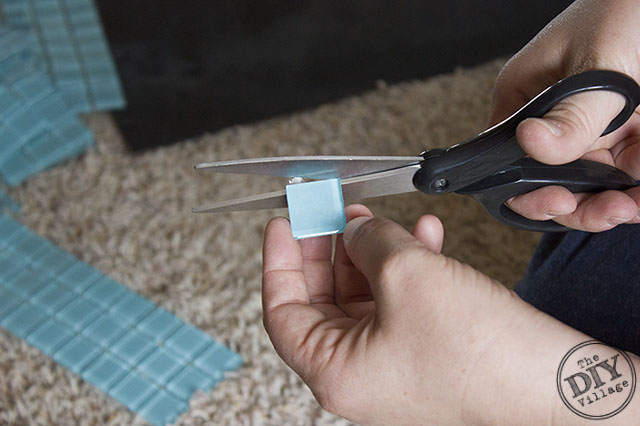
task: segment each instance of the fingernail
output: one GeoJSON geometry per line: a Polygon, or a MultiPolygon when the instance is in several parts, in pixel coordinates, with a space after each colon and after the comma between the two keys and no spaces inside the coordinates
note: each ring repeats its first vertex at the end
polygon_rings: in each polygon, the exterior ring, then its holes
{"type": "Polygon", "coordinates": [[[553,135],[557,137],[562,136],[563,133],[562,130],[558,124],[552,120],[546,119],[538,119],[536,120],[540,123],[550,131],[553,135]]]}
{"type": "Polygon", "coordinates": [[[605,220],[608,224],[613,226],[628,222],[631,219],[627,218],[613,217],[609,217],[605,220]]]}
{"type": "Polygon", "coordinates": [[[370,217],[362,216],[353,219],[347,223],[344,232],[343,237],[343,241],[346,245],[350,241],[356,231],[362,224],[371,219],[370,217]]]}

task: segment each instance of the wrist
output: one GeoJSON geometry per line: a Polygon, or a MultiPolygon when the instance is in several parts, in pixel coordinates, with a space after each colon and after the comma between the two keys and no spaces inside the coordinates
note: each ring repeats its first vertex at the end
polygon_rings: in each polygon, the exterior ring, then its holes
{"type": "MultiPolygon", "coordinates": [[[[502,320],[509,324],[492,342],[477,361],[470,377],[464,397],[464,421],[466,425],[492,425],[496,424],[523,425],[573,425],[592,424],[592,420],[573,411],[564,403],[558,385],[558,373],[561,362],[574,347],[592,339],[517,299],[517,306],[502,320]]],[[[613,412],[625,399],[617,397],[629,392],[632,385],[629,370],[624,370],[623,357],[611,358],[617,351],[600,343],[597,350],[585,345],[566,361],[568,368],[563,369],[560,380],[567,401],[587,413],[591,410],[597,415],[613,412]],[[606,359],[609,367],[614,366],[622,376],[613,381],[605,366],[596,367],[595,372],[602,384],[595,395],[591,395],[598,383],[591,377],[585,380],[584,376],[593,373],[587,369],[606,359]],[[590,366],[577,364],[577,358],[593,357],[597,352],[595,363],[590,366]],[[573,379],[577,388],[578,397],[571,389],[570,377],[577,373],[573,379]],[[581,408],[580,398],[587,408],[581,408]],[[626,379],[627,387],[622,386],[626,379]],[[602,397],[602,390],[606,396],[602,397]]],[[[638,417],[640,396],[632,399],[623,409],[606,419],[606,424],[633,424],[638,417]]],[[[633,366],[638,369],[638,356],[627,354],[633,366]]]]}

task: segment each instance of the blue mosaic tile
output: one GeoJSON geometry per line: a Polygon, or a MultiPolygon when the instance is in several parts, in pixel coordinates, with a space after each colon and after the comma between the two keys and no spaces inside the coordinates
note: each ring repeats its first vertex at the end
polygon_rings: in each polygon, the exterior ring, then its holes
{"type": "Polygon", "coordinates": [[[12,245],[11,249],[16,251],[18,255],[21,255],[30,261],[37,258],[45,251],[54,245],[34,234],[28,234],[12,245]]]}
{"type": "Polygon", "coordinates": [[[23,304],[20,298],[13,293],[6,290],[0,287],[0,325],[2,324],[5,318],[9,315],[19,306],[23,304]]]}
{"type": "Polygon", "coordinates": [[[222,372],[218,370],[215,374],[206,373],[190,365],[186,365],[166,386],[166,389],[175,395],[185,400],[188,400],[196,390],[208,391],[213,388],[218,381],[222,380],[223,376],[222,372]]]}
{"type": "Polygon", "coordinates": [[[173,423],[180,413],[184,411],[188,408],[188,404],[183,400],[179,399],[172,395],[166,392],[161,390],[151,397],[140,409],[140,414],[151,423],[155,425],[163,425],[173,423]]]}
{"type": "Polygon", "coordinates": [[[8,329],[17,336],[24,339],[28,336],[29,332],[34,329],[47,318],[47,316],[29,304],[22,304],[0,322],[0,325],[8,329]]]}
{"type": "Polygon", "coordinates": [[[162,342],[184,323],[182,321],[164,309],[156,309],[145,317],[137,326],[138,329],[153,337],[158,343],[162,342]]]}
{"type": "Polygon", "coordinates": [[[138,366],[139,371],[156,382],[163,387],[182,367],[181,360],[175,355],[161,347],[159,347],[147,356],[138,366]]]}
{"type": "Polygon", "coordinates": [[[114,385],[108,393],[115,399],[122,403],[133,411],[137,411],[144,402],[153,394],[159,392],[160,388],[153,383],[134,371],[130,371],[127,375],[122,378],[118,383],[114,385]]]}
{"type": "Polygon", "coordinates": [[[340,178],[323,180],[287,185],[286,189],[286,196],[292,232],[295,239],[309,238],[318,236],[335,234],[343,232],[346,225],[346,219],[340,178]]]}
{"type": "Polygon", "coordinates": [[[165,346],[171,349],[175,352],[179,354],[185,359],[190,360],[211,342],[211,338],[205,333],[199,329],[189,324],[184,323],[178,330],[169,337],[165,343],[165,346]]]}
{"type": "Polygon", "coordinates": [[[59,274],[60,281],[66,286],[79,293],[83,292],[95,282],[104,275],[101,272],[84,262],[78,261],[70,266],[59,274]]]}
{"type": "Polygon", "coordinates": [[[130,365],[135,366],[146,356],[150,353],[157,347],[152,339],[146,335],[134,329],[131,329],[124,335],[115,342],[111,349],[116,354],[130,365]]]}
{"type": "Polygon", "coordinates": [[[0,228],[8,232],[0,237],[0,325],[48,355],[61,364],[155,424],[171,422],[188,407],[187,401],[196,389],[209,390],[223,377],[223,370],[240,366],[241,358],[214,341],[204,332],[183,322],[172,314],[124,287],[98,271],[33,233],[17,221],[0,214],[0,228]]]}
{"type": "Polygon", "coordinates": [[[58,276],[60,272],[68,268],[79,260],[75,256],[52,245],[51,245],[45,253],[39,253],[40,257],[33,259],[33,265],[37,268],[54,276],[58,276]]]}
{"type": "Polygon", "coordinates": [[[75,334],[64,324],[54,319],[49,318],[44,322],[29,335],[26,340],[27,342],[49,356],[52,356],[62,345],[70,340],[75,334]]]}
{"type": "MultiPolygon", "coordinates": [[[[71,154],[76,155],[93,144],[93,137],[91,133],[70,108],[53,84],[48,74],[48,67],[42,56],[38,40],[28,28],[23,31],[0,27],[0,103],[0,111],[6,111],[0,117],[0,175],[7,184],[16,185],[32,175],[67,159],[71,154]],[[16,38],[22,42],[16,43],[16,38]]],[[[6,4],[3,9],[6,13],[6,4]]]]}
{"type": "Polygon", "coordinates": [[[100,306],[81,297],[77,297],[71,302],[65,306],[56,314],[56,318],[64,322],[74,329],[79,330],[85,327],[101,313],[100,306]]]}
{"type": "Polygon", "coordinates": [[[123,326],[114,318],[105,315],[101,315],[93,322],[86,327],[83,331],[84,334],[104,347],[108,347],[114,340],[122,335],[128,329],[123,326]]]}
{"type": "Polygon", "coordinates": [[[82,378],[93,384],[100,389],[106,392],[119,380],[130,372],[122,365],[122,361],[107,353],[104,353],[97,357],[82,373],[82,378]]]}
{"type": "Polygon", "coordinates": [[[13,234],[20,232],[22,227],[18,222],[14,220],[3,214],[0,214],[0,248],[3,247],[11,241],[13,234]]]}
{"type": "Polygon", "coordinates": [[[74,112],[87,112],[99,109],[118,109],[124,107],[125,101],[115,66],[111,57],[106,39],[102,30],[99,17],[91,0],[72,1],[68,0],[60,0],[55,2],[32,1],[15,4],[4,2],[3,11],[7,22],[12,28],[32,33],[38,37],[37,51],[43,58],[59,93],[65,98],[74,112]],[[101,91],[95,87],[101,84],[110,86],[109,91],[101,91]]]}
{"type": "Polygon", "coordinates": [[[112,279],[106,276],[101,277],[95,282],[85,291],[84,296],[93,301],[99,304],[102,308],[107,309],[117,300],[130,292],[126,288],[112,279]]]}
{"type": "Polygon", "coordinates": [[[9,277],[5,278],[5,287],[26,298],[27,298],[45,288],[51,281],[51,279],[36,270],[29,268],[23,268],[9,277]]]}
{"type": "Polygon", "coordinates": [[[0,249],[0,285],[7,286],[7,282],[12,276],[16,274],[23,268],[22,259],[15,251],[8,249],[0,249]]]}
{"type": "Polygon", "coordinates": [[[98,356],[100,352],[97,346],[90,340],[88,338],[81,335],[75,335],[72,339],[56,351],[53,355],[54,360],[55,360],[73,372],[78,374],[94,359],[98,356]]]}
{"type": "Polygon", "coordinates": [[[130,324],[139,321],[153,310],[156,306],[152,302],[133,292],[130,292],[116,302],[110,309],[112,315],[117,317],[125,324],[130,324]]]}
{"type": "Polygon", "coordinates": [[[215,342],[193,360],[193,364],[204,371],[212,375],[219,374],[220,370],[232,370],[238,368],[242,363],[242,359],[235,353],[224,346],[215,342]]]}
{"type": "Polygon", "coordinates": [[[39,292],[32,297],[32,302],[50,315],[53,315],[72,301],[75,297],[75,295],[65,288],[60,286],[54,282],[49,284],[39,292]]]}

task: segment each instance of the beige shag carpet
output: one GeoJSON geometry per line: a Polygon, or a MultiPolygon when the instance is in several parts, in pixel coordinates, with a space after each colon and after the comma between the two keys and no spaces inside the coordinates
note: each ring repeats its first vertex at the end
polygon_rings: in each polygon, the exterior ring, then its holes
{"type": "MultiPolygon", "coordinates": [[[[262,228],[271,216],[286,214],[286,210],[216,215],[192,215],[190,207],[212,201],[280,189],[284,180],[194,172],[193,165],[198,162],[264,156],[327,154],[377,155],[414,155],[429,147],[446,147],[483,131],[490,109],[490,92],[502,60],[473,69],[460,70],[430,79],[389,86],[380,81],[369,93],[299,113],[250,125],[239,126],[139,155],[129,154],[109,114],[86,117],[97,138],[97,147],[78,158],[40,174],[20,186],[6,190],[23,206],[18,218],[31,229],[206,332],[242,355],[245,366],[229,375],[211,392],[194,394],[189,409],[176,420],[180,425],[341,425],[349,423],[321,410],[302,381],[279,360],[263,329],[260,297],[262,228]]],[[[145,424],[144,420],[6,331],[0,329],[0,424],[110,425],[145,424]]],[[[539,238],[537,234],[513,230],[498,224],[472,199],[456,195],[437,197],[415,193],[367,201],[375,214],[389,217],[410,228],[421,213],[437,214],[445,224],[445,253],[468,263],[511,287],[519,279],[539,238]]]]}

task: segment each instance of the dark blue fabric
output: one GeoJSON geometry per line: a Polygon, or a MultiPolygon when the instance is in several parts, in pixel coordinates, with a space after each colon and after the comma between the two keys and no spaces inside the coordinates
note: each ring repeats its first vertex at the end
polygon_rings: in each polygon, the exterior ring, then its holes
{"type": "Polygon", "coordinates": [[[593,234],[574,231],[566,233],[550,233],[544,235],[529,265],[526,275],[515,289],[519,296],[539,309],[555,317],[561,321],[595,338],[633,353],[640,354],[640,225],[623,225],[606,232],[593,234]]]}

